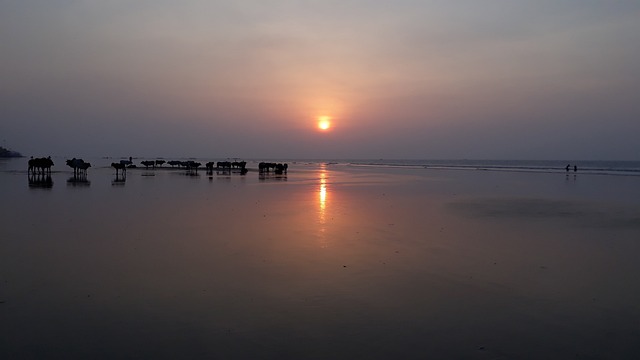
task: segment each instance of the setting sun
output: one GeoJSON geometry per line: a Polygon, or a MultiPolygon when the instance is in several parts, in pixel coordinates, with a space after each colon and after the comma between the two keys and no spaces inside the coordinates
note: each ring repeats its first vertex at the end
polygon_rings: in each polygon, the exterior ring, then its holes
{"type": "Polygon", "coordinates": [[[318,128],[322,130],[328,130],[331,126],[331,118],[328,116],[319,116],[318,119],[318,128]]]}

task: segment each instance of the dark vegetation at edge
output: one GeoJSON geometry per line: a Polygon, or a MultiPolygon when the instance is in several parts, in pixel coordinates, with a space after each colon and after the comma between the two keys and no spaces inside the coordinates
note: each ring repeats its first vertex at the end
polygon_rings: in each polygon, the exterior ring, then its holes
{"type": "Polygon", "coordinates": [[[0,146],[0,158],[6,158],[23,157],[23,155],[18,152],[10,150],[0,146]]]}

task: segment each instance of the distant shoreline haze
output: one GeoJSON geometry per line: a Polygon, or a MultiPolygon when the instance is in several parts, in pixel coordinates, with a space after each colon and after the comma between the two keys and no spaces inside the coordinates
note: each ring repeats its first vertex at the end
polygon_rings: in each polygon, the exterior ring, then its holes
{"type": "Polygon", "coordinates": [[[0,158],[13,158],[22,157],[24,156],[20,153],[19,152],[4,148],[5,147],[0,147],[0,158]]]}

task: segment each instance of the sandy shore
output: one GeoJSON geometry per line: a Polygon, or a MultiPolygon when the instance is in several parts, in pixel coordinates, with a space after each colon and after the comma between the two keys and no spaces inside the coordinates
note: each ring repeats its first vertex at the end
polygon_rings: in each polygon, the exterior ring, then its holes
{"type": "Polygon", "coordinates": [[[112,168],[90,169],[91,186],[75,187],[66,184],[68,174],[54,174],[52,189],[31,189],[21,174],[1,173],[4,198],[0,220],[0,358],[116,358],[405,359],[508,359],[633,358],[640,355],[640,282],[636,281],[640,271],[640,189],[635,178],[417,169],[306,165],[291,166],[286,177],[260,179],[257,174],[189,177],[164,170],[149,178],[132,171],[123,186],[113,186],[112,168]]]}

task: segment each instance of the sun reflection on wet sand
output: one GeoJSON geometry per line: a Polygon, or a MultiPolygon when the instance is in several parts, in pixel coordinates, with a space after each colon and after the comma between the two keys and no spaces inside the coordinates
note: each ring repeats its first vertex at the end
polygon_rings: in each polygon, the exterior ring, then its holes
{"type": "Polygon", "coordinates": [[[320,181],[318,193],[318,207],[319,223],[320,227],[319,230],[321,245],[322,248],[328,248],[328,243],[326,237],[326,221],[327,199],[327,184],[328,174],[325,164],[320,164],[319,177],[320,181]]]}

